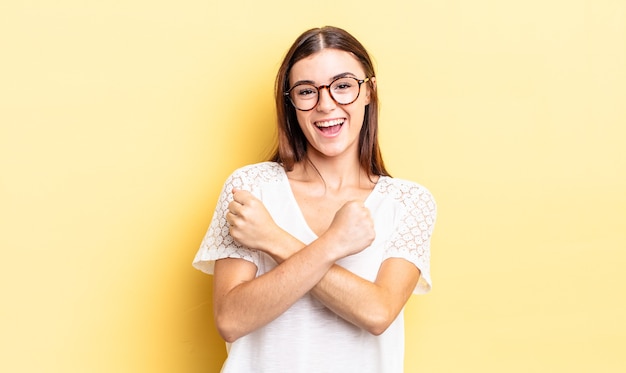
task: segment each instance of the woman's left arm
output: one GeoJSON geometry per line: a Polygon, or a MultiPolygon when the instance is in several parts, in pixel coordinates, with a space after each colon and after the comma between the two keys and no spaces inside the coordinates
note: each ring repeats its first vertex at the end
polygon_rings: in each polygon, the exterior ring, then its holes
{"type": "Polygon", "coordinates": [[[333,266],[313,289],[312,294],[330,309],[344,319],[376,335],[382,334],[396,318],[408,300],[419,279],[420,271],[415,265],[401,258],[389,258],[382,263],[376,278],[374,282],[368,281],[338,265],[333,266]]]}
{"type": "MultiPolygon", "coordinates": [[[[374,283],[366,280],[335,263],[311,291],[313,295],[327,307],[342,318],[375,335],[382,334],[396,318],[413,292],[420,277],[420,270],[413,264],[401,258],[389,258],[382,263],[374,283]]],[[[227,218],[231,224],[231,234],[234,239],[244,245],[267,253],[280,263],[304,247],[303,243],[281,228],[275,223],[261,202],[246,191],[236,191],[245,195],[237,197],[246,201],[243,205],[245,208],[238,207],[237,215],[228,214],[227,218]]]]}

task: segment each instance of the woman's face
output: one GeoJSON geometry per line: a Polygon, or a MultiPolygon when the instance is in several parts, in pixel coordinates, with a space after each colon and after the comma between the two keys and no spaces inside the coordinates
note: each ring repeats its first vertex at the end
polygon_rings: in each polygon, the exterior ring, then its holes
{"type": "MultiPolygon", "coordinates": [[[[358,158],[358,143],[360,131],[364,120],[365,108],[369,103],[370,95],[368,83],[363,83],[357,101],[347,105],[341,105],[334,101],[330,95],[329,90],[324,88],[319,91],[319,101],[316,107],[308,111],[295,110],[299,125],[308,141],[308,147],[307,151],[310,157],[318,156],[325,158],[345,156],[358,158]]],[[[295,63],[292,68],[289,77],[292,87],[301,82],[306,82],[318,87],[322,85],[328,85],[337,77],[342,76],[353,77],[360,80],[366,78],[362,65],[352,54],[338,49],[324,49],[295,63]]]]}

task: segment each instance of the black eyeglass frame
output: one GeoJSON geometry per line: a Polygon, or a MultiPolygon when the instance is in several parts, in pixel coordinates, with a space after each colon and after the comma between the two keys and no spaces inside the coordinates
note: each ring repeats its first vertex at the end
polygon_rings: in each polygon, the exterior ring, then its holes
{"type": "Polygon", "coordinates": [[[283,92],[284,96],[287,96],[293,107],[298,110],[306,112],[306,111],[310,111],[317,107],[321,96],[320,91],[325,88],[327,89],[331,98],[336,104],[341,105],[349,105],[353,103],[358,99],[360,95],[361,85],[366,82],[370,80],[369,76],[363,79],[359,79],[355,77],[347,76],[341,76],[333,80],[330,84],[326,85],[320,85],[319,87],[315,87],[313,84],[307,83],[303,83],[297,84],[292,87],[287,91],[283,92]],[[339,103],[334,97],[330,88],[335,82],[341,79],[345,79],[346,78],[354,79],[358,84],[358,91],[356,97],[351,102],[347,103],[339,103]],[[297,107],[292,98],[291,95],[292,90],[303,85],[309,85],[316,88],[317,92],[317,99],[315,104],[309,109],[304,110],[297,107]]]}

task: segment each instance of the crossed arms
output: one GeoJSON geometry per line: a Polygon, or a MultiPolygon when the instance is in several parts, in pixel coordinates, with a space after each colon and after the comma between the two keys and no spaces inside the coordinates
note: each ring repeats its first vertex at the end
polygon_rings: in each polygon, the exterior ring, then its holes
{"type": "Polygon", "coordinates": [[[261,201],[247,191],[235,190],[226,218],[230,226],[231,236],[242,245],[265,252],[279,264],[275,268],[256,278],[256,265],[246,260],[230,258],[218,260],[214,268],[214,315],[219,333],[227,342],[231,342],[267,324],[282,314],[308,291],[328,308],[347,321],[375,335],[382,334],[396,318],[409,298],[420,277],[420,270],[413,264],[403,259],[389,258],[382,263],[374,282],[366,280],[334,263],[341,258],[358,253],[370,245],[375,237],[373,220],[368,209],[361,202],[349,201],[338,210],[329,228],[316,240],[306,245],[279,227],[273,220],[261,201]],[[254,308],[248,306],[254,304],[254,308]]]}

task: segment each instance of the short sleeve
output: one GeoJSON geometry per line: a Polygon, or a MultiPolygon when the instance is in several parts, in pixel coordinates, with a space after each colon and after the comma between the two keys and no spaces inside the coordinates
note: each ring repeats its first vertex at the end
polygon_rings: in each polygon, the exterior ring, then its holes
{"type": "Polygon", "coordinates": [[[424,294],[430,291],[432,284],[430,274],[430,244],[436,218],[436,204],[433,197],[429,191],[418,184],[407,182],[400,182],[389,186],[386,191],[399,202],[398,220],[391,238],[385,245],[384,259],[395,257],[405,259],[418,267],[421,273],[419,281],[413,294],[424,294]]]}
{"type": "Polygon", "coordinates": [[[237,170],[225,182],[216,206],[209,228],[203,239],[199,249],[193,261],[193,266],[198,269],[208,274],[213,274],[215,261],[219,259],[228,258],[239,258],[247,260],[255,264],[258,269],[261,258],[259,252],[245,247],[236,242],[230,234],[229,226],[226,220],[226,215],[228,211],[228,205],[233,200],[232,189],[236,188],[250,191],[254,193],[253,188],[248,179],[248,174],[241,170],[237,170]]]}

